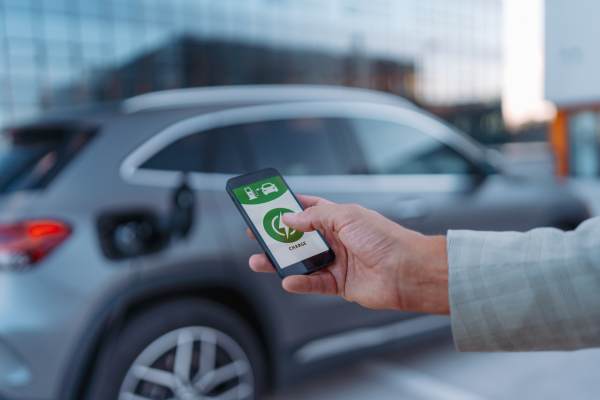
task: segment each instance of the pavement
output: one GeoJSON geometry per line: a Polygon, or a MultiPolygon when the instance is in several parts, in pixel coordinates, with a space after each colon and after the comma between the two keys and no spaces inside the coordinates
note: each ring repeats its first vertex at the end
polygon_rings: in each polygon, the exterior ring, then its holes
{"type": "Polygon", "coordinates": [[[600,349],[583,350],[572,352],[482,353],[458,353],[455,349],[450,334],[415,347],[365,359],[293,388],[273,394],[270,400],[389,400],[393,399],[420,400],[549,400],[558,399],[596,400],[600,398],[600,349]]]}

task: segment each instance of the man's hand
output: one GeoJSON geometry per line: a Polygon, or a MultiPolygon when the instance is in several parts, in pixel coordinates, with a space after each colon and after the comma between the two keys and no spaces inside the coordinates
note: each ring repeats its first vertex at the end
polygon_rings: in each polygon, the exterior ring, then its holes
{"type": "MultiPolygon", "coordinates": [[[[336,254],[336,261],[328,268],[311,275],[297,275],[285,277],[282,284],[285,290],[295,293],[339,295],[346,299],[374,309],[392,309],[449,315],[448,290],[448,268],[445,236],[429,237],[404,228],[375,212],[354,204],[338,205],[317,197],[297,195],[306,210],[299,214],[283,214],[284,224],[303,233],[319,229],[336,254]]],[[[256,272],[276,272],[264,254],[255,254],[249,260],[250,267],[256,272]]],[[[253,238],[252,233],[248,229],[248,235],[253,238]]]]}

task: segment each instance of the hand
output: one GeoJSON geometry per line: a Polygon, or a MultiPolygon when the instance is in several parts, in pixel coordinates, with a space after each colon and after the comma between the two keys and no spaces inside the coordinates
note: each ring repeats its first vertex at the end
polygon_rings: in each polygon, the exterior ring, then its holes
{"type": "MultiPolygon", "coordinates": [[[[306,210],[297,214],[283,214],[283,222],[294,230],[305,232],[320,230],[336,255],[336,261],[330,267],[311,275],[295,275],[286,277],[282,283],[284,289],[292,293],[338,295],[349,301],[356,302],[366,307],[376,309],[391,309],[441,314],[449,315],[448,290],[448,268],[445,236],[431,237],[406,229],[375,212],[355,204],[338,205],[317,197],[297,195],[306,210]]],[[[276,272],[265,254],[255,254],[249,260],[250,267],[256,272],[276,272]]],[[[252,232],[248,229],[248,235],[253,238],[252,232]]]]}

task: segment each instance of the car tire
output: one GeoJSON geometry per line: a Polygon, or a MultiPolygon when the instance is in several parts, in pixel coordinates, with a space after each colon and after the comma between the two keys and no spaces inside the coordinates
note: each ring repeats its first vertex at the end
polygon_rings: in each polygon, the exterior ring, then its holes
{"type": "Polygon", "coordinates": [[[264,391],[266,379],[266,367],[264,353],[254,331],[247,322],[231,309],[213,301],[200,299],[182,299],[154,306],[134,316],[125,322],[124,327],[112,342],[101,350],[92,374],[85,398],[89,400],[195,399],[216,397],[227,399],[259,399],[264,391]]]}

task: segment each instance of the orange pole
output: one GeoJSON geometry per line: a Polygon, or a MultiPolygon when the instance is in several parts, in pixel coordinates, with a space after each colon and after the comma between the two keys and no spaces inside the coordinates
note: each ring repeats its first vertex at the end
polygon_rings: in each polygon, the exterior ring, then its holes
{"type": "Polygon", "coordinates": [[[549,141],[555,153],[556,165],[556,174],[559,176],[564,177],[569,175],[569,142],[567,120],[568,122],[568,113],[564,110],[558,110],[556,117],[549,127],[549,141]]]}

